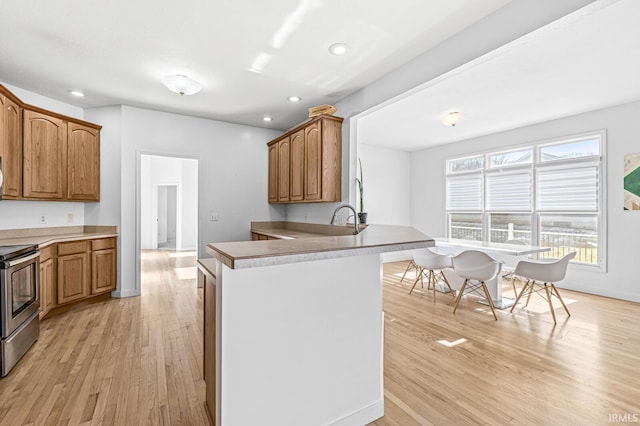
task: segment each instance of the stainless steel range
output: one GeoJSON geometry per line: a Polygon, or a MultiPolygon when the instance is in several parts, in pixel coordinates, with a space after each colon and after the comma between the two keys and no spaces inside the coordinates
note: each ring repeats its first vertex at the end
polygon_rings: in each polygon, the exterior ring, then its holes
{"type": "Polygon", "coordinates": [[[36,245],[22,245],[18,246],[0,246],[0,335],[1,339],[0,348],[0,377],[6,376],[13,367],[37,339],[39,335],[39,297],[38,292],[39,252],[36,245]]]}

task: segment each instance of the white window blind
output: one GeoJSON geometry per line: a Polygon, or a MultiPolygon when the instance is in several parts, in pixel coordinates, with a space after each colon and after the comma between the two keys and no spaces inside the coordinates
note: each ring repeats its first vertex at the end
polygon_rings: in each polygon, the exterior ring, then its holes
{"type": "Polygon", "coordinates": [[[549,170],[539,169],[537,175],[537,209],[541,211],[598,211],[598,166],[592,166],[561,169],[555,169],[549,170]]]}
{"type": "Polygon", "coordinates": [[[526,173],[494,174],[486,174],[486,180],[487,194],[486,196],[487,210],[492,211],[531,211],[532,187],[531,174],[527,171],[526,173]]]}
{"type": "Polygon", "coordinates": [[[479,175],[454,178],[447,178],[447,210],[464,211],[482,211],[482,177],[479,175]]]}

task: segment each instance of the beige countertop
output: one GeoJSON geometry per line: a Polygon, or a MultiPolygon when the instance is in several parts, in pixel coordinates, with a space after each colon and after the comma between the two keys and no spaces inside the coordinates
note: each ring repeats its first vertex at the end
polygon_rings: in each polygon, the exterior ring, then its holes
{"type": "MultiPolygon", "coordinates": [[[[411,227],[387,225],[370,225],[357,235],[318,235],[295,239],[289,239],[212,243],[207,245],[207,253],[233,269],[247,268],[326,259],[382,253],[394,251],[400,251],[435,246],[433,239],[411,227]]],[[[314,234],[309,232],[305,234],[314,234]]]]}
{"type": "Polygon", "coordinates": [[[0,230],[0,246],[35,244],[42,248],[54,243],[90,239],[117,237],[117,227],[113,226],[75,226],[71,227],[35,228],[12,230],[0,230]]]}
{"type": "MultiPolygon", "coordinates": [[[[251,222],[251,232],[265,235],[281,239],[287,239],[310,238],[322,236],[330,236],[353,235],[354,225],[334,225],[320,224],[301,222],[279,221],[271,222],[251,222]]],[[[359,229],[365,229],[367,225],[361,225],[359,229]]]]}

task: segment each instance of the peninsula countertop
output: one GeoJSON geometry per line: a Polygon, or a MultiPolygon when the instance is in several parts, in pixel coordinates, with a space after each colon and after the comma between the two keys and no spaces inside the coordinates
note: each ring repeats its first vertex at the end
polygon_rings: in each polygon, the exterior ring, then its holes
{"type": "Polygon", "coordinates": [[[250,268],[308,261],[374,254],[396,251],[410,250],[435,246],[435,242],[432,238],[409,226],[379,225],[369,225],[357,235],[341,235],[337,236],[325,235],[295,239],[269,240],[211,243],[207,245],[207,253],[232,269],[250,268]]]}

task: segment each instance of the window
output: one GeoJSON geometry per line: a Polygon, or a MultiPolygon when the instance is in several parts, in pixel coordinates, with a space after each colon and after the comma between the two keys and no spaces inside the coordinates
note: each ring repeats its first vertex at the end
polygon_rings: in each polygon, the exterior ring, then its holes
{"type": "Polygon", "coordinates": [[[506,152],[497,153],[489,155],[489,168],[493,168],[507,166],[511,165],[528,164],[532,163],[533,157],[533,151],[530,147],[528,149],[506,152]]]}
{"type": "Polygon", "coordinates": [[[476,156],[474,157],[470,157],[451,160],[447,162],[447,169],[448,173],[458,173],[462,172],[475,170],[479,170],[483,169],[484,165],[484,156],[476,156]]]}
{"type": "Polygon", "coordinates": [[[604,198],[602,191],[604,174],[603,170],[604,132],[531,145],[447,160],[446,203],[448,222],[448,235],[453,238],[466,238],[497,242],[520,240],[535,245],[550,247],[551,251],[541,256],[545,257],[561,257],[574,250],[578,254],[573,262],[605,270],[604,255],[606,251],[604,198]]]}

